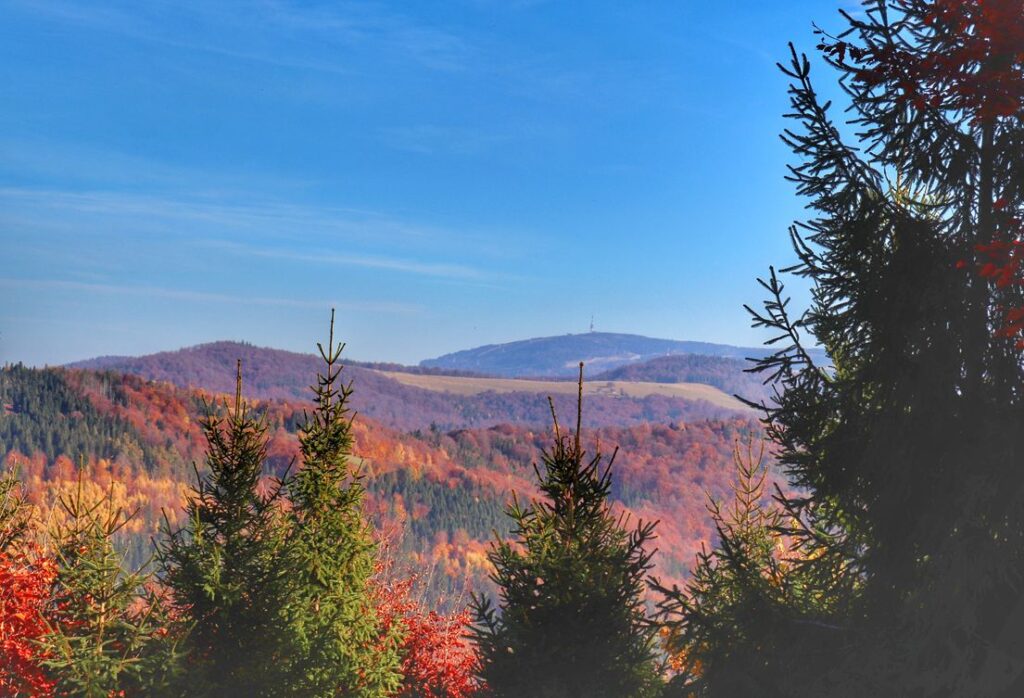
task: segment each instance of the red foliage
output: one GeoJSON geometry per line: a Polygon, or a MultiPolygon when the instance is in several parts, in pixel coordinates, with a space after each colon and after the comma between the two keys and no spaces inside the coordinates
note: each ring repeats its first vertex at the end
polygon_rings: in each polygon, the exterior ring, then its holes
{"type": "MultiPolygon", "coordinates": [[[[976,246],[976,250],[983,261],[978,272],[999,290],[1009,291],[1013,288],[1024,287],[1024,230],[1021,219],[1012,212],[1008,201],[1004,198],[999,198],[993,206],[996,223],[996,233],[994,241],[990,244],[976,246]]],[[[997,308],[1003,313],[1003,325],[997,330],[997,335],[1016,340],[1016,347],[1024,350],[1024,306],[997,308]]]]}
{"type": "Polygon", "coordinates": [[[925,51],[911,51],[897,43],[883,42],[866,46],[857,46],[842,40],[827,42],[819,47],[840,64],[851,69],[856,79],[869,88],[882,88],[898,95],[898,99],[920,110],[933,109],[970,114],[976,123],[1020,114],[1024,100],[1024,8],[1020,0],[936,0],[924,11],[917,0],[891,0],[890,4],[895,11],[920,20],[930,31],[925,51]]]}
{"type": "MultiPolygon", "coordinates": [[[[997,289],[1004,289],[1013,286],[1024,286],[1024,237],[1018,235],[1013,238],[999,240],[988,245],[978,245],[977,250],[987,261],[980,267],[980,274],[995,285],[997,289]]],[[[1016,347],[1024,350],[1024,307],[999,308],[1003,313],[1003,325],[998,329],[997,335],[1016,340],[1016,347]]]]}
{"type": "Polygon", "coordinates": [[[0,696],[23,696],[44,697],[53,695],[54,682],[49,679],[40,664],[42,659],[36,641],[48,632],[44,612],[56,571],[55,565],[51,559],[41,556],[34,550],[27,553],[0,553],[0,696]]]}
{"type": "Polygon", "coordinates": [[[399,695],[404,698],[437,697],[461,698],[481,694],[480,690],[474,677],[478,661],[475,651],[465,636],[466,627],[471,619],[467,609],[451,615],[443,615],[436,612],[417,608],[405,618],[408,634],[405,645],[406,656],[403,665],[405,677],[403,690],[399,695]]]}
{"type": "MultiPolygon", "coordinates": [[[[889,0],[894,15],[901,15],[924,27],[916,49],[891,41],[870,42],[865,46],[856,46],[844,40],[827,40],[820,47],[831,60],[848,71],[867,89],[896,95],[896,102],[904,103],[919,112],[929,111],[965,115],[973,126],[982,126],[990,132],[1000,119],[1021,120],[1024,116],[1024,2],[1020,0],[934,0],[930,4],[914,0],[889,0]]],[[[975,249],[979,257],[978,272],[1000,292],[1024,285],[1024,231],[1014,209],[1020,206],[1001,197],[993,201],[980,201],[981,209],[992,214],[995,224],[991,239],[983,237],[975,249]]],[[[1024,306],[995,302],[995,309],[1003,315],[996,335],[1017,340],[1017,347],[1024,350],[1024,306]]],[[[958,270],[968,266],[966,259],[957,263],[958,270]]]]}
{"type": "Polygon", "coordinates": [[[378,589],[378,611],[386,627],[399,622],[403,627],[402,668],[404,678],[399,698],[466,698],[485,695],[475,676],[478,668],[478,659],[474,648],[465,635],[470,618],[468,609],[447,616],[425,608],[411,597],[416,578],[412,577],[380,585],[378,589]]]}

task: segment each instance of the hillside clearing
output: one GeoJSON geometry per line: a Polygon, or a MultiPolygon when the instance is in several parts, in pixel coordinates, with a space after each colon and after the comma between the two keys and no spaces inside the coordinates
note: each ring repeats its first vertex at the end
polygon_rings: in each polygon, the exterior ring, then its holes
{"type": "MultiPolygon", "coordinates": [[[[578,388],[573,381],[553,381],[499,378],[467,377],[424,375],[385,371],[377,372],[402,384],[430,390],[461,395],[474,395],[490,391],[499,393],[530,392],[546,395],[561,394],[575,394],[578,388]]],[[[719,407],[740,411],[753,411],[736,398],[712,386],[693,383],[666,383],[611,381],[592,381],[584,383],[584,395],[631,398],[645,398],[653,395],[690,400],[702,400],[719,407]]]]}

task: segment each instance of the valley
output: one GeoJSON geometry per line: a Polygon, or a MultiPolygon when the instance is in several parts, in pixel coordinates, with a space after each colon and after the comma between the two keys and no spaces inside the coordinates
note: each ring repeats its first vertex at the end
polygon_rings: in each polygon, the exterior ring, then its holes
{"type": "MultiPolygon", "coordinates": [[[[60,369],[5,368],[0,374],[0,395],[7,409],[0,419],[0,457],[27,482],[35,504],[47,513],[58,495],[74,485],[80,474],[96,489],[113,488],[126,510],[138,511],[122,538],[132,563],[145,561],[164,515],[171,526],[180,525],[181,501],[194,481],[193,462],[202,473],[205,446],[197,424],[205,409],[222,403],[233,387],[235,360],[243,360],[243,395],[265,422],[268,438],[265,478],[280,477],[301,462],[298,437],[318,366],[317,357],[238,343],[221,342],[144,357],[107,357],[60,369]]],[[[504,536],[510,525],[503,511],[512,492],[528,497],[536,495],[532,466],[552,442],[549,395],[563,423],[575,416],[576,381],[492,377],[426,368],[352,362],[342,370],[353,388],[355,456],[369,490],[368,511],[380,529],[389,532],[404,564],[430,570],[423,593],[439,604],[489,586],[486,553],[495,531],[504,536]]],[[[760,435],[756,412],[719,388],[709,384],[596,379],[584,383],[584,442],[615,456],[613,506],[634,518],[659,521],[656,572],[666,579],[682,582],[696,553],[714,537],[706,510],[707,496],[725,497],[733,475],[733,448],[760,435]]],[[[714,365],[741,380],[736,364],[714,365]]]]}

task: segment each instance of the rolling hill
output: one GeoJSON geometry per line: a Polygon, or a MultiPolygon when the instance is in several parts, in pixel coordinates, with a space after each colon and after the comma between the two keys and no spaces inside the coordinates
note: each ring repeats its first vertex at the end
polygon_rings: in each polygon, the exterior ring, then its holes
{"type": "Polygon", "coordinates": [[[746,372],[754,365],[750,361],[726,357],[699,355],[671,355],[651,359],[641,362],[629,364],[592,376],[592,381],[622,381],[666,384],[697,383],[712,386],[730,395],[736,395],[755,402],[768,401],[772,395],[772,388],[764,384],[761,375],[746,372]]]}
{"type": "MultiPolygon", "coordinates": [[[[562,382],[502,380],[430,367],[411,367],[353,362],[345,369],[355,388],[353,408],[393,429],[410,431],[434,426],[444,429],[487,427],[503,423],[542,426],[550,421],[547,395],[552,395],[558,408],[567,413],[574,411],[575,383],[562,382]]],[[[218,342],[140,357],[105,357],[73,364],[69,367],[130,374],[188,389],[199,389],[215,393],[230,393],[234,390],[235,361],[243,360],[244,396],[261,399],[306,400],[319,366],[319,357],[235,342],[218,342]]],[[[587,427],[628,426],[651,422],[693,421],[708,418],[722,418],[746,410],[733,397],[710,385],[668,386],[649,382],[608,387],[588,384],[588,407],[585,418],[587,427]]]]}
{"type": "MultiPolygon", "coordinates": [[[[761,357],[771,352],[764,348],[748,348],[703,342],[660,339],[628,334],[592,332],[530,339],[469,349],[422,361],[421,367],[450,370],[470,371],[506,377],[573,377],[579,362],[585,361],[591,375],[666,355],[698,355],[729,358],[740,360],[750,357],[761,357]]],[[[824,359],[824,354],[818,350],[816,358],[824,359]]]]}

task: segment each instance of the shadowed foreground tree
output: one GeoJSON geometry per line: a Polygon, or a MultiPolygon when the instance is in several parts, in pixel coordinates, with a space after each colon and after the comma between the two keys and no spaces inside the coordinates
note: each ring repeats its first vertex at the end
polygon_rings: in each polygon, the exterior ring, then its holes
{"type": "Polygon", "coordinates": [[[201,426],[208,442],[207,475],[201,476],[186,503],[186,525],[182,529],[166,532],[158,551],[164,583],[185,627],[183,649],[186,654],[185,695],[244,696],[277,695],[282,667],[279,649],[284,592],[280,555],[284,530],[279,507],[280,489],[262,492],[260,482],[266,455],[266,425],[253,417],[241,397],[241,365],[239,361],[235,401],[225,417],[210,408],[201,426]]]}
{"type": "Polygon", "coordinates": [[[786,523],[786,511],[766,492],[770,466],[763,441],[756,456],[752,440],[744,450],[737,444],[734,459],[736,470],[731,502],[727,504],[709,498],[708,509],[716,529],[718,544],[710,550],[701,550],[686,589],[667,588],[656,582],[653,587],[665,597],[658,606],[669,622],[662,628],[662,639],[673,675],[669,685],[669,695],[786,696],[800,691],[806,679],[807,654],[782,654],[773,662],[764,662],[766,647],[784,648],[795,642],[806,629],[790,620],[833,614],[828,604],[846,599],[845,590],[830,589],[824,595],[817,576],[787,549],[787,538],[779,532],[786,523]]]}
{"type": "MultiPolygon", "coordinates": [[[[807,314],[791,316],[784,286],[775,272],[763,283],[770,296],[754,323],[771,330],[781,349],[758,366],[785,389],[766,410],[766,429],[798,494],[777,497],[785,516],[771,526],[792,544],[793,569],[779,581],[784,590],[809,585],[807,603],[793,604],[763,596],[757,607],[724,606],[739,639],[713,638],[701,650],[705,681],[690,688],[712,696],[747,695],[736,683],[739,675],[757,683],[759,695],[883,695],[955,696],[1024,695],[1024,381],[1011,310],[1022,307],[1020,281],[990,260],[993,251],[1018,249],[1024,200],[1024,3],[1018,0],[871,0],[838,38],[821,34],[825,60],[840,73],[858,143],[847,145],[810,81],[808,61],[794,53],[790,67],[792,116],[802,125],[783,137],[802,161],[790,171],[799,193],[810,198],[814,217],[791,230],[799,262],[790,271],[811,281],[814,301],[807,314]],[[815,366],[805,349],[805,332],[829,352],[834,368],[815,366]],[[756,639],[756,653],[735,651],[756,639]],[[760,633],[769,618],[775,629],[768,637],[760,633]]],[[[719,609],[698,596],[679,605],[674,627],[681,632],[718,620],[719,609]]],[[[756,578],[742,575],[717,581],[715,598],[756,596],[756,578]]],[[[720,556],[741,548],[742,539],[725,529],[720,556]]]]}
{"type": "Polygon", "coordinates": [[[606,465],[600,452],[589,458],[580,445],[580,415],[582,408],[582,363],[576,437],[563,436],[555,419],[555,443],[543,456],[544,472],[535,467],[542,498],[524,507],[514,498],[507,512],[514,522],[514,541],[496,540],[488,557],[495,568],[491,578],[501,591],[497,610],[488,597],[473,597],[474,635],[480,655],[482,679],[495,697],[576,698],[629,698],[657,695],[661,685],[655,662],[655,627],[646,619],[643,594],[652,553],[644,548],[652,541],[655,524],[639,522],[629,531],[623,518],[614,516],[608,502],[613,457],[606,465]]]}

